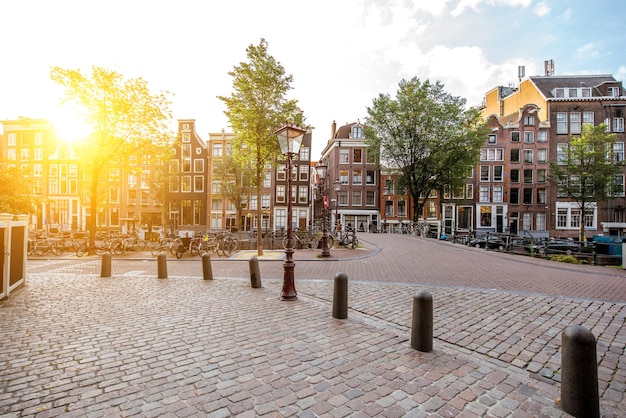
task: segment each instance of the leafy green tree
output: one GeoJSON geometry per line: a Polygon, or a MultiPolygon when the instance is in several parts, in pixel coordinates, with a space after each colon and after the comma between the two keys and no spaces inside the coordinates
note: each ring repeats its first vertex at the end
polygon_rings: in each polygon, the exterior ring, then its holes
{"type": "Polygon", "coordinates": [[[126,79],[118,72],[94,66],[91,76],[83,75],[80,71],[55,67],[51,69],[51,79],[64,88],[62,103],[70,102],[78,108],[91,130],[91,134],[75,147],[81,161],[89,175],[90,183],[89,201],[90,205],[90,221],[88,226],[92,239],[96,230],[96,218],[99,204],[105,191],[99,188],[102,177],[111,162],[118,161],[124,156],[128,156],[156,143],[165,143],[173,136],[166,124],[171,117],[170,100],[165,93],[152,94],[148,88],[147,82],[140,78],[126,79]]]}
{"type": "Polygon", "coordinates": [[[402,80],[394,98],[387,94],[380,94],[368,109],[367,126],[365,130],[368,146],[380,153],[380,165],[399,173],[398,188],[408,192],[413,202],[412,221],[417,221],[423,212],[423,207],[427,200],[419,198],[446,187],[458,187],[462,185],[467,174],[467,169],[477,163],[481,147],[488,132],[482,123],[478,109],[466,107],[466,100],[460,97],[456,97],[444,91],[444,86],[439,82],[421,81],[415,77],[410,80],[402,80]]]}
{"type": "Polygon", "coordinates": [[[593,210],[591,204],[602,202],[612,198],[615,194],[623,191],[621,184],[616,183],[616,175],[623,171],[623,162],[615,160],[613,156],[614,135],[606,132],[606,126],[603,124],[596,126],[584,124],[581,135],[571,135],[567,147],[567,152],[557,155],[557,161],[550,161],[551,172],[550,177],[552,183],[556,185],[558,197],[562,197],[575,202],[580,210],[580,218],[579,241],[585,241],[585,214],[593,210]]]}
{"type": "Polygon", "coordinates": [[[17,167],[7,167],[0,164],[0,184],[6,185],[0,195],[0,213],[21,214],[27,214],[35,212],[37,200],[32,194],[33,186],[33,181],[17,167]]]}
{"type": "MultiPolygon", "coordinates": [[[[262,38],[258,45],[249,45],[246,50],[248,61],[241,63],[228,73],[233,79],[233,92],[229,97],[218,96],[226,105],[225,113],[235,134],[233,141],[233,158],[239,161],[242,167],[251,161],[255,172],[254,184],[256,188],[257,204],[257,218],[259,222],[262,217],[261,201],[263,178],[267,165],[281,158],[280,149],[274,131],[284,124],[287,117],[293,116],[297,124],[302,125],[305,119],[297,106],[297,101],[285,98],[294,78],[290,75],[286,75],[284,67],[268,53],[268,43],[262,38]]],[[[258,255],[263,255],[262,234],[258,233],[257,238],[258,255]]]]}

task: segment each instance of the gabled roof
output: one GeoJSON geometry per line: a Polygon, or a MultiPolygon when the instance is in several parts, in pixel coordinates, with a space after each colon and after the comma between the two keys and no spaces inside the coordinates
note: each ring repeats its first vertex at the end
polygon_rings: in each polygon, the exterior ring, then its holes
{"type": "Polygon", "coordinates": [[[538,89],[545,97],[546,99],[554,97],[552,91],[556,88],[596,87],[607,82],[616,82],[615,78],[610,75],[572,75],[568,76],[533,76],[529,77],[538,89]]]}

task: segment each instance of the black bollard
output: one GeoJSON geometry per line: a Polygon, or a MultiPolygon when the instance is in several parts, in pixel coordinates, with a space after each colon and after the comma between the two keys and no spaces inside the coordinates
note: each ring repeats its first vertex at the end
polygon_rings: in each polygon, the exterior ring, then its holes
{"type": "Polygon", "coordinates": [[[208,253],[204,253],[202,256],[202,260],[203,278],[205,280],[213,280],[212,268],[211,263],[210,255],[208,253]]]}
{"type": "Polygon", "coordinates": [[[583,417],[600,418],[596,349],[596,339],[590,331],[581,326],[569,326],[562,332],[561,389],[561,404],[564,411],[575,417],[583,417]]]}
{"type": "Polygon", "coordinates": [[[412,330],[411,337],[411,347],[419,351],[426,352],[432,351],[433,343],[433,302],[432,295],[427,291],[419,291],[414,295],[413,304],[412,330]]]}
{"type": "Polygon", "coordinates": [[[334,280],[333,308],[332,317],[339,319],[346,319],[348,316],[348,279],[346,273],[336,273],[334,280]]]}
{"type": "Polygon", "coordinates": [[[110,253],[106,253],[102,255],[101,270],[101,277],[111,277],[111,255],[110,253]]]}
{"type": "Polygon", "coordinates": [[[261,288],[262,286],[261,282],[261,278],[258,260],[258,257],[254,256],[249,260],[250,277],[251,281],[251,288],[261,288]]]}
{"type": "Polygon", "coordinates": [[[162,252],[160,253],[159,253],[157,257],[158,271],[158,278],[167,278],[167,267],[166,254],[162,252]]]}

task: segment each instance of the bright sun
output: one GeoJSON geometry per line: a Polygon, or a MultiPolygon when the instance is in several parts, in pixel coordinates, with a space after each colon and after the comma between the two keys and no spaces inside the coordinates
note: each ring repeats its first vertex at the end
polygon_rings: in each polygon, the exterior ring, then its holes
{"type": "Polygon", "coordinates": [[[49,120],[52,122],[56,130],[58,137],[62,140],[72,143],[79,141],[87,137],[90,133],[91,129],[83,120],[79,115],[68,108],[60,105],[52,114],[49,120]]]}

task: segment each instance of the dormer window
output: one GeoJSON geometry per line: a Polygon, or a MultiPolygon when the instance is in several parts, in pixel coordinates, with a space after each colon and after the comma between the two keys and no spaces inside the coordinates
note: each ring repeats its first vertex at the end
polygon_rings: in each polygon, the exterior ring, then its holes
{"type": "Polygon", "coordinates": [[[352,128],[351,136],[349,137],[354,138],[363,138],[363,130],[361,125],[354,125],[352,128]]]}
{"type": "Polygon", "coordinates": [[[591,97],[591,88],[587,87],[581,88],[557,88],[553,90],[553,94],[555,98],[568,98],[587,97],[591,97]]]}
{"type": "Polygon", "coordinates": [[[608,96],[613,97],[619,97],[620,93],[620,91],[619,87],[609,87],[608,90],[608,96]]]}

